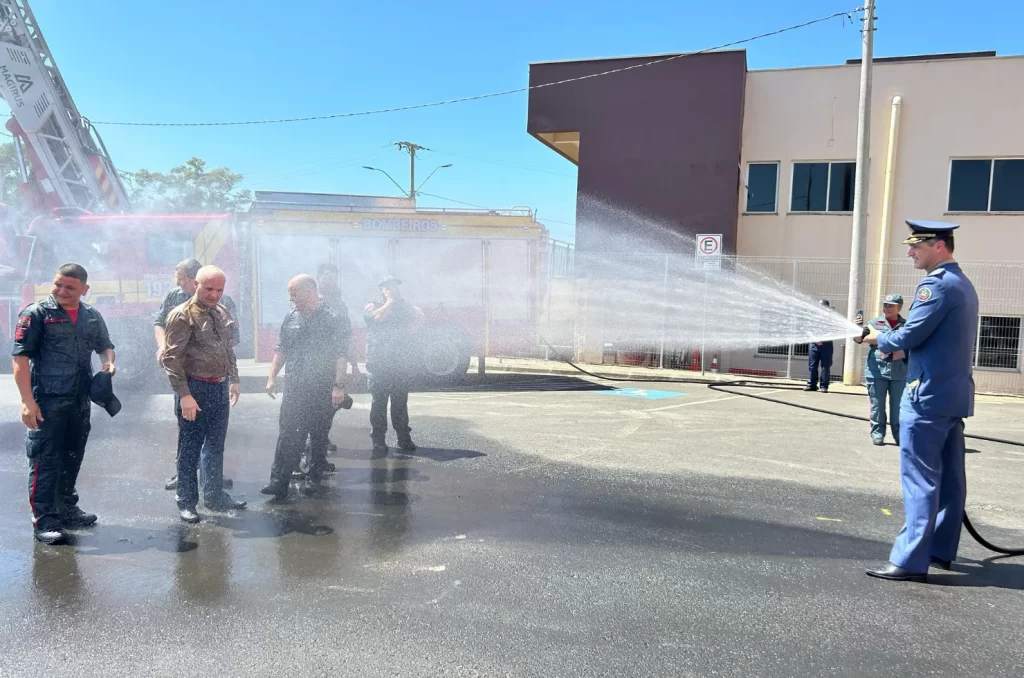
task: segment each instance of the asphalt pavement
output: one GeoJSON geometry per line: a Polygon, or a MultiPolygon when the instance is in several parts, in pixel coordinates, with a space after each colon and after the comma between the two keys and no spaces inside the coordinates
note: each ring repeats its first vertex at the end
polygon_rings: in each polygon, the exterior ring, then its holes
{"type": "MultiPolygon", "coordinates": [[[[902,520],[897,447],[872,447],[866,424],[751,399],[692,384],[599,383],[565,375],[506,375],[446,391],[414,393],[409,401],[417,453],[370,460],[367,395],[357,394],[354,410],[339,413],[332,432],[338,469],[321,495],[273,503],[258,493],[270,473],[280,401],[249,391],[232,413],[225,467],[248,511],[206,513],[198,526],[182,524],[163,482],[173,471],[176,426],[167,393],[123,395],[124,410],[113,419],[94,407],[92,435],[79,484],[82,507],[101,516],[95,528],[77,532],[70,546],[52,547],[33,542],[26,494],[27,466],[15,390],[9,376],[0,378],[0,676],[780,676],[1024,676],[1024,558],[994,559],[965,533],[954,572],[931,571],[929,584],[890,583],[867,578],[863,568],[885,561],[902,520]]],[[[1024,448],[974,440],[968,460],[969,513],[991,541],[1024,546],[1024,448]]],[[[982,398],[967,432],[1024,441],[1024,400],[982,398]]],[[[863,415],[867,398],[847,393],[805,393],[781,388],[755,391],[779,399],[863,415]]]]}

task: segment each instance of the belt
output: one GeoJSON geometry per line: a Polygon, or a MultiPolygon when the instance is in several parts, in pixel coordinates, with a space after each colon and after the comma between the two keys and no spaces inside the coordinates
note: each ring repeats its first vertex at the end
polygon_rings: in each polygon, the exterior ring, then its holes
{"type": "Polygon", "coordinates": [[[225,377],[218,378],[206,377],[201,377],[193,376],[188,378],[191,380],[209,383],[224,383],[228,379],[225,377]]]}

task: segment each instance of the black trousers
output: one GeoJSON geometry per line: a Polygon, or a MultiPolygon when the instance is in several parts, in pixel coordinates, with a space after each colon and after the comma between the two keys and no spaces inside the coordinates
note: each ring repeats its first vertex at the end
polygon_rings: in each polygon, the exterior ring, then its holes
{"type": "Polygon", "coordinates": [[[43,398],[38,401],[43,419],[36,430],[28,430],[26,440],[26,451],[29,462],[29,501],[35,526],[40,530],[59,529],[61,522],[61,516],[77,507],[78,501],[76,485],[91,428],[90,417],[91,404],[87,397],[69,397],[65,398],[43,398]]]}
{"type": "Polygon", "coordinates": [[[409,439],[411,432],[409,424],[408,401],[408,391],[382,385],[375,386],[371,383],[372,404],[370,412],[371,438],[375,444],[384,444],[387,430],[387,409],[390,400],[391,418],[391,423],[400,441],[409,439]]]}
{"type": "Polygon", "coordinates": [[[271,472],[271,484],[287,485],[293,472],[297,469],[308,437],[310,442],[310,458],[308,478],[313,481],[320,480],[326,460],[329,433],[335,411],[331,403],[331,390],[309,389],[298,384],[294,391],[285,391],[280,412],[278,440],[271,472]]]}

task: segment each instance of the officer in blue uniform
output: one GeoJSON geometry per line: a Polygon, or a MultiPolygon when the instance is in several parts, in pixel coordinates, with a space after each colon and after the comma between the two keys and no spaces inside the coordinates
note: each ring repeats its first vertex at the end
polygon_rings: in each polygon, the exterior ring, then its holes
{"type": "MultiPolygon", "coordinates": [[[[830,378],[830,369],[833,362],[834,344],[830,341],[810,343],[808,347],[808,359],[809,375],[808,382],[803,391],[817,391],[819,386],[819,366],[820,368],[820,388],[823,393],[828,393],[830,378]]],[[[827,299],[822,299],[819,304],[827,308],[831,305],[827,299]]]]}
{"type": "MultiPolygon", "coordinates": [[[[884,445],[886,425],[890,425],[895,443],[899,446],[900,440],[899,429],[900,423],[899,412],[903,393],[906,383],[907,360],[905,351],[898,351],[892,354],[884,353],[874,345],[870,345],[867,353],[864,373],[870,402],[871,438],[874,445],[880,446],[884,445]],[[887,399],[889,414],[887,423],[886,405],[887,399]]],[[[899,314],[903,304],[902,295],[892,293],[883,298],[883,314],[870,321],[870,327],[880,334],[887,334],[903,327],[907,321],[899,314]]]]}
{"type": "Polygon", "coordinates": [[[102,356],[103,370],[113,375],[115,354],[104,319],[96,309],[80,300],[88,291],[88,273],[81,265],[70,263],[60,267],[55,275],[51,294],[44,300],[28,305],[19,315],[12,349],[15,382],[22,400],[22,419],[27,428],[26,448],[30,469],[28,487],[35,539],[47,544],[63,544],[67,538],[64,530],[88,527],[97,522],[97,516],[79,509],[76,485],[90,431],[90,389],[92,381],[92,353],[102,356]]]}
{"type": "Polygon", "coordinates": [[[953,258],[954,243],[952,232],[958,224],[907,220],[912,233],[906,240],[915,268],[928,271],[918,286],[904,327],[884,335],[869,326],[862,340],[886,354],[905,351],[909,358],[906,389],[901,405],[900,435],[901,471],[906,522],[896,539],[887,564],[867,570],[868,576],[899,581],[926,581],[929,564],[947,570],[956,558],[966,497],[964,418],[973,415],[974,393],[972,357],[978,322],[978,298],[973,285],[953,258]]]}

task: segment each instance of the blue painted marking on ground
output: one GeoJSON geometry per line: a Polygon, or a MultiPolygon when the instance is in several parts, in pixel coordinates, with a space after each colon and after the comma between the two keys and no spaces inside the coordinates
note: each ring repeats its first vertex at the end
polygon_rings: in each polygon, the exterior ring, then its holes
{"type": "Polygon", "coordinates": [[[623,388],[621,389],[615,389],[604,391],[599,391],[598,393],[615,396],[646,399],[654,400],[678,397],[688,395],[684,392],[655,390],[636,388],[623,388]]]}

